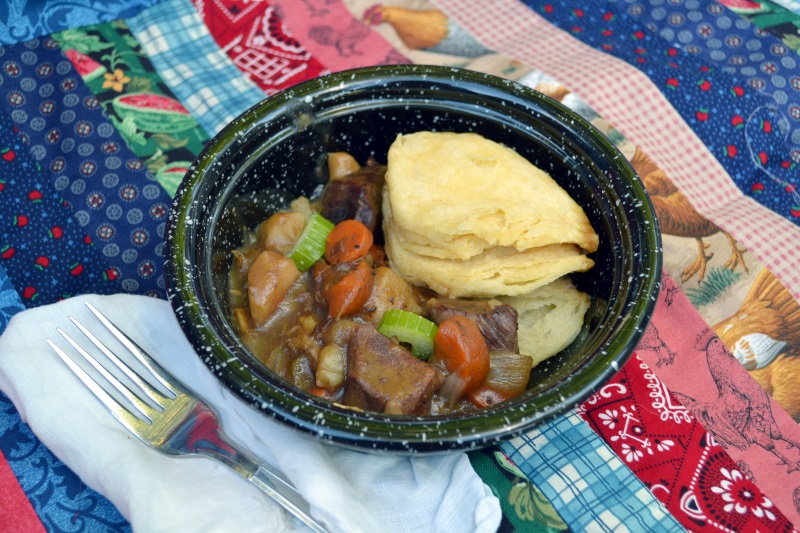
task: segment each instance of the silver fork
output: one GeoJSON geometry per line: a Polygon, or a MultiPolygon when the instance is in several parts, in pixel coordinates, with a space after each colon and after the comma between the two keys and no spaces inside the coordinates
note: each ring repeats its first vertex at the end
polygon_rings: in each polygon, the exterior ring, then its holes
{"type": "Polygon", "coordinates": [[[92,377],[51,340],[46,339],[50,346],[78,377],[125,427],[147,445],[165,454],[177,456],[191,454],[198,454],[213,458],[227,465],[266,493],[315,532],[326,533],[325,529],[311,515],[308,503],[289,481],[280,474],[236,447],[221,430],[216,413],[201,399],[165,370],[131,339],[89,303],[85,302],[86,306],[116,338],[139,362],[159,384],[162,391],[119,358],[73,316],[68,317],[83,333],[135,386],[130,388],[116,377],[60,328],[56,329],[77,352],[81,354],[114,389],[130,403],[131,409],[114,398],[100,382],[92,377]]]}

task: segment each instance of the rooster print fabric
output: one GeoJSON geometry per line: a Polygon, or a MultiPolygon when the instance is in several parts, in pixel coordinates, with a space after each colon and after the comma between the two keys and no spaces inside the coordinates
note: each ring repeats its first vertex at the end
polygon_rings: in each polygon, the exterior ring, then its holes
{"type": "MultiPolygon", "coordinates": [[[[793,104],[789,104],[784,112],[776,101],[748,83],[721,70],[715,62],[701,56],[693,56],[676,43],[666,40],[625,13],[615,10],[613,5],[596,12],[577,9],[568,1],[541,3],[532,0],[525,3],[555,25],[589,45],[616,56],[641,70],[655,83],[729,173],[741,190],[772,210],[800,224],[800,195],[796,190],[795,166],[800,160],[800,152],[789,147],[785,141],[793,104]],[[630,41],[634,46],[619,46],[619,39],[630,41]],[[777,126],[763,127],[764,121],[777,126]],[[778,122],[784,122],[782,129],[777,127],[778,122]]],[[[780,46],[771,52],[780,56],[786,47],[780,46]]],[[[713,17],[723,16],[713,9],[709,14],[713,17]]]]}
{"type": "MultiPolygon", "coordinates": [[[[800,383],[795,381],[792,363],[800,354],[800,306],[784,285],[730,234],[697,212],[691,203],[646,154],[636,147],[631,147],[618,132],[610,131],[608,135],[627,156],[648,190],[659,220],[665,249],[665,267],[674,281],[680,280],[680,289],[757,382],[794,418],[800,422],[800,407],[793,392],[800,383]],[[734,297],[742,303],[735,310],[724,302],[734,297]]],[[[601,127],[596,116],[586,111],[586,106],[564,87],[550,80],[538,78],[535,88],[565,103],[601,127]]],[[[641,344],[647,345],[651,331],[647,330],[641,344]]],[[[671,355],[659,354],[659,366],[671,355]]]]}
{"type": "Polygon", "coordinates": [[[424,2],[377,3],[373,0],[343,0],[344,5],[353,17],[368,26],[414,63],[466,68],[510,79],[517,80],[531,72],[532,68],[509,56],[498,53],[485,46],[451,18],[432,4],[424,2]]]}
{"type": "MultiPolygon", "coordinates": [[[[746,464],[737,464],[711,434],[698,421],[690,410],[681,404],[650,368],[639,357],[635,357],[612,380],[580,406],[580,414],[662,502],[688,531],[793,531],[792,524],[759,488],[746,464]]],[[[649,345],[657,355],[656,365],[672,364],[674,355],[659,336],[656,328],[650,327],[651,341],[649,345]]]]}
{"type": "MultiPolygon", "coordinates": [[[[738,467],[738,472],[757,484],[767,499],[794,522],[800,510],[796,508],[793,493],[800,484],[800,427],[754,379],[714,332],[705,323],[674,281],[667,276],[651,323],[657,329],[660,342],[639,346],[636,354],[670,391],[670,398],[685,409],[690,418],[700,424],[729,455],[738,467]],[[665,359],[658,346],[666,346],[674,357],[665,359]]],[[[603,422],[597,414],[596,425],[601,426],[603,422]]],[[[725,467],[731,477],[732,471],[725,467]]]]}

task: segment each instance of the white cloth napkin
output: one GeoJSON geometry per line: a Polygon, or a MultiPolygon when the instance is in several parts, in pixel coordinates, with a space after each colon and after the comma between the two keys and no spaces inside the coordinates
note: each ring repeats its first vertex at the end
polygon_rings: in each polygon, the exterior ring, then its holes
{"type": "Polygon", "coordinates": [[[175,376],[217,408],[226,434],[262,459],[280,468],[312,505],[312,513],[334,532],[496,532],[501,516],[499,502],[474,471],[464,453],[411,457],[371,455],[325,444],[282,425],[255,411],[224,388],[201,362],[182,333],[168,302],[147,297],[126,295],[102,296],[88,295],[25,311],[15,316],[0,339],[0,388],[9,396],[34,433],[89,486],[108,497],[138,532],[174,531],[269,532],[303,530],[303,526],[260,491],[221,464],[204,457],[171,458],[149,448],[126,431],[44,342],[49,337],[71,355],[75,352],[55,330],[60,327],[83,344],[88,342],[67,317],[73,315],[95,333],[104,329],[83,304],[87,300],[119,326],[175,376]]]}

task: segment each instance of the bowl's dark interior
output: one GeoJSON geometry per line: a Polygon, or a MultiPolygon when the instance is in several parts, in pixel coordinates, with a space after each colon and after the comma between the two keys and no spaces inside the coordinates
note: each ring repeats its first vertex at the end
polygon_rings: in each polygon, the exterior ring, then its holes
{"type": "Polygon", "coordinates": [[[485,444],[568,408],[590,394],[626,360],[650,315],[660,273],[659,243],[655,220],[643,187],[625,160],[601,134],[555,101],[511,83],[473,73],[415,67],[391,71],[381,68],[350,76],[340,74],[329,80],[316,80],[263,102],[215,139],[183,183],[173,210],[192,220],[189,234],[177,236],[180,217],[173,220],[168,238],[172,262],[187,260],[199,270],[199,277],[181,276],[170,263],[171,292],[183,300],[197,296],[196,306],[208,317],[178,315],[196,346],[215,345],[210,335],[222,340],[206,361],[230,387],[269,413],[311,432],[321,428],[326,436],[345,444],[367,446],[373,438],[385,441],[385,448],[423,450],[485,444]],[[583,208],[601,239],[593,270],[572,276],[578,287],[591,295],[594,302],[581,335],[568,349],[536,367],[527,394],[471,420],[437,422],[438,437],[419,433],[431,420],[397,420],[377,415],[364,415],[371,425],[390,420],[393,431],[370,427],[366,437],[348,428],[344,418],[360,416],[306,397],[281,381],[252,359],[238,343],[226,317],[225,288],[230,251],[241,244],[241,225],[254,226],[297,195],[310,195],[324,183],[325,155],[332,151],[348,151],[362,162],[372,155],[382,163],[396,135],[420,130],[474,132],[510,147],[550,174],[583,208]],[[217,349],[239,356],[241,369],[220,368],[217,349]],[[303,412],[310,404],[309,412],[323,408],[330,423],[302,420],[303,412]],[[287,413],[295,400],[302,403],[299,413],[287,413]],[[503,409],[515,414],[506,423],[503,409]]]}

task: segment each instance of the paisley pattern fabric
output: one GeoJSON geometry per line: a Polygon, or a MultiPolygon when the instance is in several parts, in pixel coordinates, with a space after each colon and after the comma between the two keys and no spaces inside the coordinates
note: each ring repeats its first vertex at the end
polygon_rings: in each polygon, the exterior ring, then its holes
{"type": "Polygon", "coordinates": [[[236,66],[267,94],[272,94],[282,89],[308,79],[312,79],[328,71],[292,34],[282,22],[278,10],[267,1],[253,2],[244,5],[236,0],[222,0],[216,1],[194,0],[194,4],[214,39],[236,66]]]}
{"type": "Polygon", "coordinates": [[[155,4],[159,0],[106,0],[99,2],[92,0],[7,0],[0,5],[0,44],[10,44],[25,41],[65,29],[95,24],[132,16],[145,8],[155,4]]]}
{"type": "Polygon", "coordinates": [[[17,313],[25,309],[24,305],[20,299],[17,291],[7,274],[4,268],[0,265],[0,335],[4,331],[10,319],[17,313]]]}
{"type": "Polygon", "coordinates": [[[687,529],[694,531],[714,531],[727,528],[732,531],[793,531],[792,524],[770,499],[763,494],[752,478],[752,472],[736,463],[669,390],[648,366],[635,356],[618,374],[580,407],[579,413],[647,486],[651,491],[687,529]]]}
{"type": "Polygon", "coordinates": [[[85,531],[130,532],[130,526],[120,513],[106,498],[85,486],[78,477],[47,449],[21,420],[7,396],[0,392],[0,440],[0,449],[47,531],[85,531]]]}
{"type": "Polygon", "coordinates": [[[74,208],[74,216],[111,264],[108,277],[118,280],[122,291],[164,296],[164,283],[161,260],[165,225],[170,199],[141,161],[129,149],[113,125],[104,117],[100,101],[85,86],[71,64],[62,53],[56,41],[47,37],[0,48],[3,69],[0,75],[0,95],[34,160],[46,162],[44,168],[49,175],[49,187],[64,197],[64,203],[74,208]]]}

